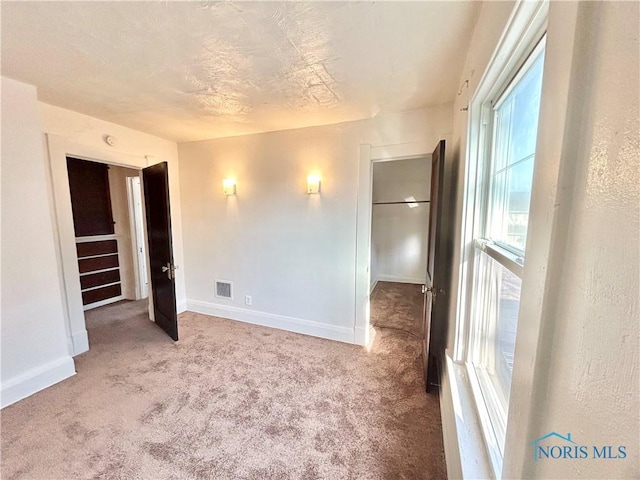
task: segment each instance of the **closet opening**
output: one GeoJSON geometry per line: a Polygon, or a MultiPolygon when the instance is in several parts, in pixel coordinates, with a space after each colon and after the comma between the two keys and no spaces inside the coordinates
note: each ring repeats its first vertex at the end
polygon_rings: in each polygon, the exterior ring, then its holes
{"type": "Polygon", "coordinates": [[[396,336],[399,341],[415,344],[416,352],[420,352],[423,336],[423,298],[422,287],[426,282],[429,217],[431,163],[429,155],[405,159],[393,159],[377,161],[372,163],[371,246],[370,266],[370,325],[375,331],[375,335],[396,336]]]}

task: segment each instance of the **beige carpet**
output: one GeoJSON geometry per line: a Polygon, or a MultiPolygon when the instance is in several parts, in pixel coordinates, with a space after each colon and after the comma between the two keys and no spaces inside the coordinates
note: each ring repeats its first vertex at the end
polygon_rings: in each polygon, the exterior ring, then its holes
{"type": "MultiPolygon", "coordinates": [[[[359,347],[192,313],[179,316],[180,341],[175,343],[145,317],[146,302],[125,302],[91,311],[88,321],[91,350],[76,359],[78,375],[2,410],[2,479],[140,478],[145,479],[413,479],[446,478],[437,396],[426,396],[420,369],[420,341],[404,331],[380,328],[371,353],[359,347]]],[[[374,322],[419,333],[420,300],[418,285],[380,284],[373,300],[374,322]]]]}
{"type": "MultiPolygon", "coordinates": [[[[384,282],[379,282],[371,295],[371,315],[370,322],[377,332],[394,330],[408,334],[421,343],[422,333],[423,298],[420,285],[384,282]]],[[[398,338],[410,339],[402,335],[398,338]]]]}

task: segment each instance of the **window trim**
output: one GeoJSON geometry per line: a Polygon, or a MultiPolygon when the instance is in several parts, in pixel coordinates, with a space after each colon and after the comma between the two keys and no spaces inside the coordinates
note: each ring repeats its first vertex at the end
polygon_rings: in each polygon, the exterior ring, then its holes
{"type": "MultiPolygon", "coordinates": [[[[520,1],[515,6],[506,28],[469,103],[469,113],[465,176],[463,193],[460,276],[457,303],[457,316],[455,341],[452,358],[454,362],[465,365],[471,381],[472,390],[482,429],[486,448],[496,477],[501,478],[503,459],[495,434],[486,421],[488,416],[487,407],[476,385],[477,379],[473,366],[467,361],[470,356],[470,340],[472,297],[475,276],[474,263],[477,247],[475,239],[478,235],[477,227],[486,225],[484,202],[487,198],[485,190],[489,188],[486,169],[481,159],[486,157],[492,145],[489,135],[493,135],[491,121],[491,105],[488,101],[504,95],[506,88],[516,77],[524,65],[538,47],[546,33],[549,7],[548,1],[540,2],[528,2],[520,1]]],[[[522,256],[494,242],[485,242],[484,247],[486,253],[509,261],[504,266],[523,279],[524,269],[522,256]]],[[[508,429],[508,413],[505,419],[505,437],[508,429]]]]}
{"type": "MultiPolygon", "coordinates": [[[[481,195],[477,203],[481,209],[482,223],[476,225],[473,232],[473,247],[477,252],[473,255],[472,270],[475,276],[477,254],[479,249],[522,280],[524,268],[524,253],[511,245],[506,245],[490,239],[488,235],[489,226],[488,221],[491,214],[492,176],[492,164],[496,156],[497,134],[495,127],[495,119],[496,105],[507,97],[530,70],[544,50],[546,43],[546,29],[530,43],[530,47],[522,52],[514,65],[516,66],[512,74],[504,77],[504,84],[497,84],[497,97],[487,97],[482,105],[485,111],[491,112],[486,127],[484,141],[487,147],[482,155],[478,156],[477,161],[483,176],[478,179],[479,187],[476,191],[476,195],[481,195]]],[[[487,362],[484,353],[480,359],[473,350],[485,351],[481,346],[483,336],[476,336],[471,329],[474,323],[471,317],[471,308],[468,313],[469,326],[466,364],[471,382],[473,394],[480,413],[481,423],[496,476],[501,473],[506,439],[506,433],[509,405],[505,403],[489,375],[481,365],[487,362]],[[475,349],[471,347],[471,343],[475,344],[475,349]]],[[[475,304],[474,293],[477,294],[475,282],[469,292],[469,304],[472,308],[475,304]]]]}
{"type": "MultiPolygon", "coordinates": [[[[471,388],[471,394],[476,407],[480,423],[481,431],[489,457],[493,472],[497,479],[501,477],[499,473],[502,469],[503,457],[499,444],[498,437],[491,419],[489,411],[493,408],[486,400],[482,392],[479,379],[474,367],[470,362],[465,362],[464,364],[468,377],[471,388]]],[[[504,428],[506,432],[506,421],[504,428]]]]}

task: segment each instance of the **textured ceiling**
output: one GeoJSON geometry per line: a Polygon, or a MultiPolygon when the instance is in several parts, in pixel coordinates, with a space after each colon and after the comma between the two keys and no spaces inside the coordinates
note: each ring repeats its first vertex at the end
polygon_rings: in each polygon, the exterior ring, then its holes
{"type": "Polygon", "coordinates": [[[475,2],[14,2],[2,1],[1,38],[2,74],[37,86],[40,100],[180,142],[332,123],[372,117],[380,112],[402,111],[451,101],[455,95],[479,4],[475,2]]]}

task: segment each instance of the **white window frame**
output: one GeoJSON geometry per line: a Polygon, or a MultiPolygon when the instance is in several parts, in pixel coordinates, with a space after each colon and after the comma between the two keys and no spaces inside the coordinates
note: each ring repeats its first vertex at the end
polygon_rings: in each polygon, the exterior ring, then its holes
{"type": "MultiPolygon", "coordinates": [[[[494,123],[495,111],[513,88],[520,82],[531,66],[543,53],[545,46],[545,36],[531,50],[527,52],[521,62],[517,63],[518,67],[517,72],[498,88],[496,95],[483,103],[483,128],[485,128],[485,142],[491,146],[491,152],[488,147],[485,153],[478,159],[483,168],[476,185],[476,205],[481,205],[481,217],[479,223],[474,226],[474,241],[475,247],[473,269],[480,252],[485,253],[503,267],[511,272],[522,280],[524,267],[524,252],[512,246],[495,242],[490,239],[488,221],[492,191],[490,175],[492,169],[490,164],[495,157],[496,132],[494,123]]],[[[497,392],[487,373],[481,369],[474,368],[473,364],[482,363],[477,356],[480,349],[479,344],[485,340],[470,332],[468,342],[475,347],[469,347],[466,363],[476,403],[483,403],[488,413],[490,427],[494,434],[492,439],[498,445],[498,451],[492,454],[497,457],[493,462],[501,466],[501,459],[503,455],[508,405],[497,392]]],[[[491,356],[492,352],[484,352],[491,356]]]]}
{"type": "MultiPolygon", "coordinates": [[[[491,118],[492,110],[485,107],[502,96],[545,35],[547,28],[548,6],[546,2],[518,2],[507,27],[469,104],[469,120],[463,208],[462,243],[462,259],[457,311],[456,339],[453,354],[454,361],[465,365],[481,426],[486,448],[496,477],[501,478],[503,457],[488,409],[496,407],[487,404],[481,391],[477,373],[470,361],[470,334],[472,299],[474,279],[474,260],[477,250],[475,239],[486,224],[485,218],[488,182],[478,180],[488,178],[484,168],[492,141],[491,118]]],[[[510,270],[516,269],[522,279],[523,265],[521,256],[498,245],[484,244],[482,248],[489,255],[509,263],[510,270]]],[[[504,411],[504,425],[499,426],[504,435],[507,428],[507,417],[504,411]]]]}

